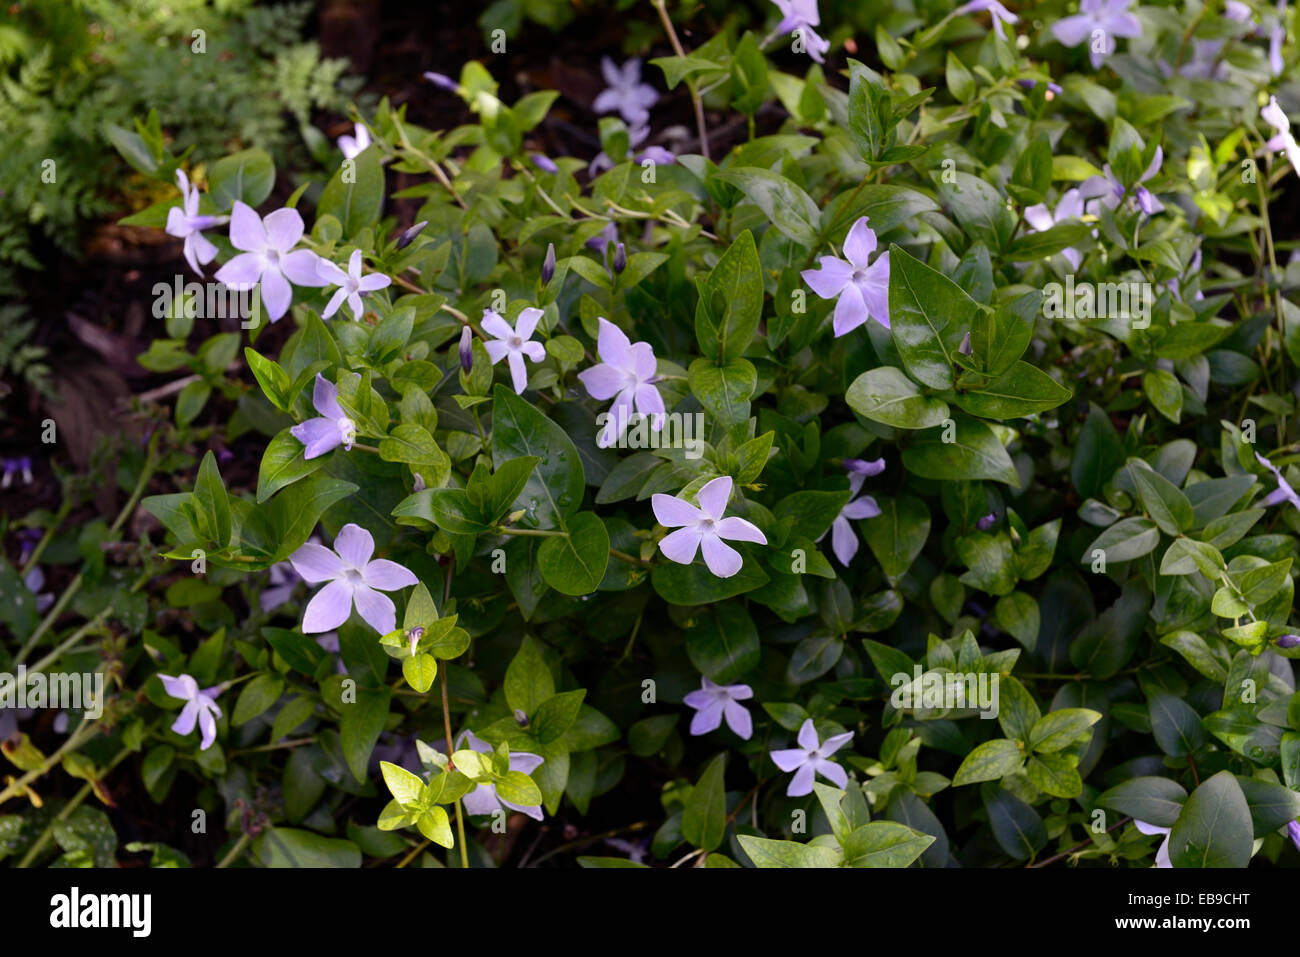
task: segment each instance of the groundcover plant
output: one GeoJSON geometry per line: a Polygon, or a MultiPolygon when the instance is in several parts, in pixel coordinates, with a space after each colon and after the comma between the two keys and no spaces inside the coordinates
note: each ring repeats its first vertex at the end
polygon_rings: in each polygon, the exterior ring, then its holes
{"type": "MultiPolygon", "coordinates": [[[[124,220],[174,237],[182,280],[162,283],[147,369],[190,372],[169,421],[118,454],[112,483],[132,494],[96,519],[84,478],[64,472],[66,508],[6,517],[0,731],[8,767],[0,790],[0,855],[15,865],[287,866],[1226,867],[1300,864],[1300,725],[1293,573],[1299,522],[1296,364],[1300,362],[1300,150],[1289,124],[1300,112],[1295,8],[1282,3],[970,3],[677,5],[610,3],[628,22],[626,47],[591,50],[592,98],[506,91],[510,46],[547,29],[546,5],[493,4],[478,20],[470,59],[436,58],[415,93],[467,122],[428,129],[386,96],[353,114],[326,176],[276,168],[267,152],[176,153],[155,113],[113,141],[164,197],[124,220]],[[554,125],[587,127],[586,153],[555,148],[554,125]],[[219,330],[191,353],[195,316],[219,330]],[[19,709],[62,709],[53,728],[19,709]]],[[[59,446],[55,418],[25,422],[2,483],[17,490],[59,446]]]]}

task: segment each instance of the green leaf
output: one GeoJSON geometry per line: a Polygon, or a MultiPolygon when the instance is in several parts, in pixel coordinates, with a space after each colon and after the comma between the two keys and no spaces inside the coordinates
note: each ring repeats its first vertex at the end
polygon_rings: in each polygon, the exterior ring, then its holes
{"type": "Polygon", "coordinates": [[[437,673],[437,660],[431,655],[424,653],[418,653],[413,656],[407,656],[402,663],[403,674],[408,684],[417,692],[426,693],[432,685],[437,673]]]}
{"type": "Polygon", "coordinates": [[[686,629],[686,653],[697,670],[719,684],[730,684],[756,667],[760,659],[760,641],[757,628],[743,602],[723,602],[701,610],[686,629]]]}
{"type": "Polygon", "coordinates": [[[752,591],[767,584],[770,579],[754,560],[746,562],[737,574],[728,578],[720,578],[708,573],[697,558],[696,562],[686,565],[665,561],[655,563],[651,573],[651,580],[656,593],[672,604],[688,606],[717,602],[752,591]]]}
{"type": "Polygon", "coordinates": [[[232,209],[236,200],[241,201],[254,209],[267,199],[273,189],[275,176],[274,164],[270,155],[263,150],[254,148],[241,151],[221,158],[209,167],[207,175],[210,197],[220,210],[227,211],[232,209]]]}
{"type": "Polygon", "coordinates": [[[370,146],[351,161],[345,161],[326,184],[317,206],[317,217],[333,215],[342,226],[344,239],[353,238],[364,228],[378,222],[384,199],[384,177],[377,146],[370,146]]]}
{"type": "Polygon", "coordinates": [[[1099,550],[1103,552],[1107,562],[1122,562],[1132,560],[1148,553],[1155,548],[1159,541],[1160,532],[1154,522],[1145,518],[1128,518],[1120,521],[1111,526],[1095,539],[1084,555],[1084,562],[1091,562],[1093,553],[1099,550]]]}
{"type": "Polygon", "coordinates": [[[978,744],[965,758],[953,778],[953,785],[958,786],[999,779],[1014,772],[1020,768],[1024,754],[1014,741],[1002,737],[978,744]]]}
{"type": "Polygon", "coordinates": [[[876,498],[881,511],[879,516],[859,522],[858,528],[889,581],[894,584],[905,575],[924,546],[930,532],[931,520],[928,508],[921,499],[908,495],[895,499],[876,498]]]}
{"type": "Polygon", "coordinates": [[[527,715],[533,714],[538,706],[555,694],[554,682],[549,668],[532,638],[524,637],[506,672],[504,686],[507,703],[511,709],[521,710],[527,715]]]}
{"type": "Polygon", "coordinates": [[[535,456],[539,461],[513,506],[527,513],[520,523],[532,527],[553,527],[560,525],[580,508],[585,485],[583,467],[576,446],[564,430],[504,385],[498,384],[494,390],[491,448],[494,468],[500,469],[507,461],[522,456],[535,456]]]}
{"type": "Polygon", "coordinates": [[[1228,771],[1221,771],[1204,782],[1192,792],[1169,836],[1170,858],[1175,867],[1223,868],[1243,868],[1249,865],[1253,843],[1253,827],[1247,800],[1234,775],[1228,771]]]}
{"type": "Polygon", "coordinates": [[[367,769],[371,753],[383,729],[388,716],[391,691],[386,688],[379,691],[357,690],[355,703],[342,703],[342,716],[340,720],[340,741],[345,759],[356,781],[363,783],[367,780],[367,769]]]}
{"type": "Polygon", "coordinates": [[[516,805],[527,807],[534,807],[542,804],[542,792],[530,776],[522,771],[512,770],[494,782],[497,793],[504,800],[516,805]]]}
{"type": "Polygon", "coordinates": [[[236,702],[231,720],[234,725],[238,726],[244,724],[263,713],[277,702],[284,688],[284,679],[278,674],[264,672],[259,674],[243,687],[236,702]]]}
{"type": "Polygon", "coordinates": [[[394,799],[401,805],[410,805],[418,802],[424,790],[424,781],[417,775],[395,764],[385,761],[380,761],[380,768],[385,782],[394,799]]]}
{"type": "Polygon", "coordinates": [[[818,227],[820,211],[815,201],[792,181],[770,170],[755,168],[743,168],[714,173],[714,178],[736,187],[765,214],[768,222],[788,238],[808,249],[819,245],[818,227]]]}
{"type": "Polygon", "coordinates": [[[1110,789],[1099,796],[1096,801],[1097,806],[1107,807],[1148,823],[1163,827],[1172,827],[1182,810],[1187,794],[1184,788],[1176,782],[1167,778],[1152,776],[1143,776],[1128,780],[1110,789]]]}
{"type": "Polygon", "coordinates": [[[1171,482],[1141,459],[1129,458],[1128,469],[1145,510],[1161,530],[1175,537],[1193,526],[1193,508],[1186,496],[1171,482]]]}
{"type": "Polygon", "coordinates": [[[908,470],[922,477],[948,481],[959,480],[992,479],[1019,489],[1020,481],[1007,451],[989,426],[981,420],[962,417],[952,420],[953,425],[926,431],[902,452],[902,460],[908,470]],[[952,441],[944,441],[944,436],[950,436],[952,441]]]}
{"type": "Polygon", "coordinates": [[[857,377],[847,390],[845,400],[851,409],[867,418],[896,428],[921,429],[937,426],[949,417],[949,407],[942,399],[924,395],[923,390],[893,366],[880,366],[857,377]]]}
{"type": "Polygon", "coordinates": [[[530,729],[543,745],[548,745],[564,736],[577,720],[586,694],[585,689],[580,689],[556,694],[542,702],[531,716],[530,729]]]}
{"type": "Polygon", "coordinates": [[[726,757],[725,753],[717,756],[710,762],[694,787],[683,810],[682,821],[682,835],[694,846],[710,852],[721,844],[725,833],[725,785],[724,776],[726,757]]]}
{"type": "Polygon", "coordinates": [[[842,853],[834,848],[791,841],[775,840],[742,834],[737,836],[738,841],[755,866],[759,868],[826,868],[839,866],[843,858],[842,853]]]}
{"type": "Polygon", "coordinates": [[[1034,751],[1040,753],[1049,753],[1059,751],[1069,746],[1088,732],[1089,728],[1102,718],[1100,713],[1089,709],[1079,708],[1065,708],[1048,713],[1036,722],[1030,734],[1028,745],[1034,751]]]}
{"type": "Polygon", "coordinates": [[[718,261],[700,288],[700,297],[697,303],[695,323],[696,334],[703,355],[721,365],[740,357],[752,339],[760,320],[764,296],[763,279],[758,255],[751,232],[745,229],[737,238],[718,261]]]}
{"type": "Polygon", "coordinates": [[[951,359],[966,332],[970,331],[979,307],[962,289],[945,276],[916,259],[896,244],[890,246],[889,310],[892,336],[907,371],[919,382],[934,389],[951,389],[954,383],[951,359]]]}
{"type": "Polygon", "coordinates": [[[1047,844],[1048,837],[1045,825],[1035,810],[1008,790],[1000,786],[988,785],[982,791],[983,800],[995,838],[1004,851],[1017,860],[1025,860],[1034,856],[1047,844]]]}
{"type": "Polygon", "coordinates": [[[266,447],[259,468],[257,495],[257,504],[262,505],[276,492],[292,483],[313,473],[326,461],[326,456],[318,456],[310,460],[304,458],[305,447],[302,442],[291,434],[289,427],[277,434],[266,447]]]}
{"type": "Polygon", "coordinates": [[[360,868],[363,855],[354,843],[347,840],[325,837],[310,831],[292,828],[272,827],[263,832],[252,842],[251,853],[261,866],[276,868],[360,868]]]}
{"type": "Polygon", "coordinates": [[[691,363],[688,372],[688,381],[692,392],[706,411],[725,426],[732,426],[743,422],[749,418],[750,408],[749,400],[757,384],[757,373],[752,363],[742,358],[731,359],[724,365],[719,365],[710,359],[698,358],[691,363]]]}
{"type": "Polygon", "coordinates": [[[568,536],[547,537],[542,543],[537,554],[538,566],[545,582],[563,595],[582,596],[595,592],[604,576],[609,560],[610,539],[604,524],[594,512],[581,512],[570,518],[568,536]]]}
{"type": "Polygon", "coordinates": [[[1017,360],[1004,374],[978,390],[958,393],[955,401],[958,406],[972,415],[998,420],[1027,416],[1057,407],[1070,399],[1073,394],[1043,371],[1026,362],[1017,360]]]}
{"type": "Polygon", "coordinates": [[[229,545],[233,534],[230,502],[215,460],[215,455],[209,450],[203,457],[195,483],[194,498],[199,510],[206,519],[208,529],[213,539],[222,547],[229,545]]]}
{"type": "Polygon", "coordinates": [[[844,857],[843,866],[859,868],[906,868],[916,861],[936,839],[932,836],[893,821],[874,821],[856,828],[841,841],[844,857]]]}

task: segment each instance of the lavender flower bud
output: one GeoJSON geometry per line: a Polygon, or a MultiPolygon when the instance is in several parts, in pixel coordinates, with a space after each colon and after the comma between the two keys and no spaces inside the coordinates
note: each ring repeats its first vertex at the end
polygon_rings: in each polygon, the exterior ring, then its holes
{"type": "Polygon", "coordinates": [[[625,268],[627,263],[627,259],[625,247],[623,243],[619,243],[615,250],[612,266],[613,271],[617,274],[622,272],[625,268]]]}
{"type": "Polygon", "coordinates": [[[538,168],[547,173],[554,173],[558,172],[558,165],[548,157],[543,154],[537,153],[532,153],[530,157],[531,162],[538,168]]]}
{"type": "Polygon", "coordinates": [[[409,644],[410,654],[413,658],[416,653],[418,643],[424,635],[424,627],[417,626],[407,631],[407,636],[409,644]]]}
{"type": "Polygon", "coordinates": [[[425,220],[415,224],[403,232],[397,240],[397,248],[402,249],[409,245],[427,225],[429,221],[425,220]]]}
{"type": "Polygon", "coordinates": [[[971,336],[969,332],[967,332],[959,345],[958,352],[963,355],[970,356],[972,353],[971,340],[971,336]]]}
{"type": "Polygon", "coordinates": [[[458,92],[460,88],[458,83],[445,75],[437,72],[428,71],[423,73],[423,77],[441,88],[451,92],[458,92]]]}
{"type": "Polygon", "coordinates": [[[556,256],[553,243],[548,243],[548,249],[541,268],[541,280],[543,285],[549,284],[554,274],[556,266],[556,256]]]}
{"type": "Polygon", "coordinates": [[[463,329],[460,340],[459,347],[459,353],[460,363],[462,368],[466,374],[471,372],[473,365],[472,336],[472,330],[470,326],[466,325],[463,329]]]}
{"type": "Polygon", "coordinates": [[[1281,648],[1288,649],[1300,646],[1300,636],[1292,634],[1287,634],[1276,639],[1276,644],[1281,648]]]}
{"type": "Polygon", "coordinates": [[[427,487],[423,476],[418,472],[414,474],[413,487],[413,491],[416,492],[422,491],[427,487]]]}
{"type": "Polygon", "coordinates": [[[518,724],[522,727],[528,727],[529,723],[529,719],[524,711],[520,709],[514,709],[513,714],[518,724]]]}
{"type": "Polygon", "coordinates": [[[986,531],[995,524],[997,517],[996,512],[991,512],[977,520],[976,524],[977,530],[986,531]]]}

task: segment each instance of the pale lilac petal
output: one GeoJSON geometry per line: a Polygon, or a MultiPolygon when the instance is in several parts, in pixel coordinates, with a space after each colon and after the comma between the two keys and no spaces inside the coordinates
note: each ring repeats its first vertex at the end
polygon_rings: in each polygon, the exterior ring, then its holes
{"type": "Polygon", "coordinates": [[[622,366],[626,370],[630,370],[641,381],[648,381],[655,376],[657,369],[656,361],[653,350],[649,343],[639,342],[630,346],[622,366]]]}
{"type": "Polygon", "coordinates": [[[820,744],[813,720],[808,717],[801,726],[797,736],[797,743],[806,751],[816,750],[820,744]]]}
{"type": "Polygon", "coordinates": [[[578,373],[578,377],[593,399],[600,400],[609,399],[622,390],[625,383],[625,379],[621,371],[612,365],[605,363],[600,363],[578,373]]]}
{"type": "Polygon", "coordinates": [[[462,797],[462,803],[467,814],[472,816],[493,814],[502,805],[493,786],[489,784],[482,784],[462,797]]]}
{"type": "Polygon", "coordinates": [[[1091,16],[1077,15],[1057,20],[1051,27],[1051,31],[1064,46],[1073,47],[1082,43],[1090,36],[1095,23],[1091,16]]]}
{"type": "Polygon", "coordinates": [[[802,749],[784,749],[771,752],[771,758],[774,764],[781,770],[787,772],[793,771],[802,765],[807,753],[802,749]]]}
{"type": "Polygon", "coordinates": [[[680,498],[663,493],[655,493],[651,499],[652,509],[658,523],[666,527],[674,527],[683,526],[695,523],[704,517],[704,513],[698,508],[680,498]]]}
{"type": "Polygon", "coordinates": [[[309,542],[301,546],[289,556],[289,561],[296,573],[308,583],[316,583],[337,579],[345,573],[346,567],[338,555],[332,550],[322,545],[309,542]]]}
{"type": "Polygon", "coordinates": [[[515,335],[515,331],[503,317],[491,310],[485,310],[481,322],[482,329],[487,333],[499,339],[510,339],[515,335]]]}
{"type": "Polygon", "coordinates": [[[365,312],[361,297],[358,292],[351,292],[346,299],[354,319],[359,321],[365,312]]]}
{"type": "Polygon", "coordinates": [[[217,270],[213,277],[218,281],[233,289],[248,289],[258,282],[261,274],[262,264],[258,255],[254,253],[243,253],[234,257],[217,270]]]}
{"type": "Polygon", "coordinates": [[[631,348],[631,343],[629,338],[618,326],[604,318],[600,318],[597,345],[598,353],[602,361],[620,369],[627,368],[630,364],[628,353],[631,348]]]}
{"type": "Polygon", "coordinates": [[[881,510],[872,496],[862,496],[846,505],[840,514],[848,519],[859,520],[877,517],[881,514],[881,510]]]}
{"type": "Polygon", "coordinates": [[[515,332],[522,339],[530,339],[544,313],[542,309],[534,307],[528,307],[521,311],[516,321],[515,332]]]}
{"type": "Polygon", "coordinates": [[[1171,827],[1164,827],[1152,824],[1136,819],[1134,819],[1134,824],[1141,833],[1148,835],[1168,835],[1171,831],[1171,827]]]}
{"type": "Polygon", "coordinates": [[[514,390],[517,394],[521,394],[525,391],[527,384],[527,373],[523,356],[518,351],[511,351],[507,358],[509,369],[514,390]]]}
{"type": "Polygon", "coordinates": [[[362,276],[359,282],[359,289],[363,292],[371,292],[386,288],[392,284],[392,279],[388,276],[382,273],[373,272],[362,276]]]}
{"type": "Polygon", "coordinates": [[[711,683],[707,677],[703,677],[704,687],[686,694],[683,699],[683,703],[697,710],[708,707],[717,699],[716,691],[709,687],[711,683]]]}
{"type": "Polygon", "coordinates": [[[214,715],[208,708],[202,708],[199,713],[198,719],[202,737],[200,746],[200,750],[206,750],[215,742],[217,731],[214,715]]]}
{"type": "Polygon", "coordinates": [[[197,699],[191,699],[181,710],[178,717],[171,726],[171,730],[180,735],[188,735],[193,731],[200,711],[200,706],[197,699]]]}
{"type": "Polygon", "coordinates": [[[321,417],[307,420],[291,428],[290,433],[304,445],[304,460],[311,460],[327,453],[342,443],[342,435],[337,423],[333,420],[321,417]]]}
{"type": "Polygon", "coordinates": [[[369,587],[383,591],[392,591],[418,584],[418,579],[410,570],[395,562],[385,559],[376,559],[366,564],[363,575],[363,581],[369,587]]]}
{"type": "Polygon", "coordinates": [[[302,249],[282,255],[280,259],[280,265],[283,275],[295,285],[302,287],[320,287],[332,284],[319,274],[319,265],[323,258],[310,250],[302,249]]]}
{"type": "Polygon", "coordinates": [[[635,394],[635,404],[637,411],[644,415],[652,416],[652,429],[657,432],[663,425],[662,417],[666,411],[662,397],[659,391],[654,385],[646,383],[637,387],[635,394]]]}
{"type": "Polygon", "coordinates": [[[267,244],[270,248],[285,254],[294,247],[304,234],[304,223],[300,213],[295,209],[286,207],[268,214],[263,221],[267,244]]]}
{"type": "Polygon", "coordinates": [[[848,786],[847,774],[843,767],[834,762],[826,760],[820,760],[816,765],[815,770],[842,790],[848,786]]]}
{"type": "Polygon", "coordinates": [[[859,549],[859,543],[848,520],[841,515],[834,520],[831,527],[832,545],[832,551],[841,564],[847,567],[859,549]]]}
{"type": "Polygon", "coordinates": [[[706,483],[699,491],[697,497],[700,507],[704,514],[716,521],[721,519],[731,496],[734,482],[730,476],[721,476],[706,483]]]}
{"type": "Polygon", "coordinates": [[[846,258],[851,265],[858,268],[867,266],[870,255],[874,252],[877,246],[877,238],[874,232],[868,225],[868,218],[864,216],[858,219],[848,233],[844,243],[843,250],[846,258]]]}
{"type": "Polygon", "coordinates": [[[869,311],[860,289],[856,283],[850,283],[841,292],[834,312],[833,329],[834,337],[840,337],[864,324],[869,319],[869,311]]]}
{"type": "Polygon", "coordinates": [[[1054,225],[1053,217],[1046,204],[1040,203],[1024,209],[1024,218],[1027,224],[1035,231],[1046,231],[1054,225]]]}
{"type": "Polygon", "coordinates": [[[543,820],[544,816],[542,805],[530,806],[525,806],[517,805],[497,796],[501,804],[505,807],[523,814],[535,820],[539,821],[543,820]]]}
{"type": "Polygon", "coordinates": [[[326,585],[308,602],[302,624],[302,631],[306,634],[326,632],[335,630],[348,620],[352,607],[352,589],[346,581],[335,580],[326,585]]]}
{"type": "Polygon", "coordinates": [[[313,397],[313,406],[321,415],[331,419],[340,419],[345,417],[343,412],[337,401],[338,391],[337,386],[318,372],[314,381],[313,397]]]}
{"type": "Polygon", "coordinates": [[[493,339],[484,342],[484,347],[493,366],[511,354],[512,350],[506,342],[500,339],[493,339]]]}
{"type": "Polygon", "coordinates": [[[803,764],[797,770],[787,789],[787,796],[797,797],[806,795],[812,792],[815,775],[813,764],[803,764]]]}
{"type": "Polygon", "coordinates": [[[743,557],[737,550],[726,544],[715,534],[703,533],[701,537],[702,552],[706,565],[715,576],[728,579],[738,573],[743,565],[743,557]]]}
{"type": "Polygon", "coordinates": [[[334,293],[321,314],[323,319],[327,319],[331,317],[336,313],[348,296],[347,287],[340,287],[334,293]]]}
{"type": "Polygon", "coordinates": [[[166,692],[172,697],[184,700],[189,700],[197,696],[198,692],[197,682],[189,675],[184,674],[176,677],[160,674],[158,676],[166,692]]]}
{"type": "Polygon", "coordinates": [[[544,763],[545,759],[539,755],[527,752],[520,751],[510,753],[509,765],[510,770],[517,771],[530,775],[544,763]]]}
{"type": "Polygon", "coordinates": [[[315,268],[318,278],[326,280],[332,285],[344,286],[349,278],[346,272],[333,262],[323,257],[318,257],[315,263],[315,268]]]}
{"type": "Polygon", "coordinates": [[[393,601],[384,594],[369,587],[361,586],[355,588],[353,596],[358,612],[363,619],[382,636],[396,630],[396,610],[393,601]]]}
{"type": "Polygon", "coordinates": [[[369,531],[354,523],[348,523],[340,531],[335,539],[334,548],[340,558],[352,568],[359,570],[364,570],[370,561],[374,551],[374,540],[369,531]]]}
{"type": "Polygon", "coordinates": [[[229,235],[231,244],[237,249],[247,252],[259,252],[267,246],[267,236],[261,219],[251,207],[239,200],[236,200],[231,215],[229,235]]]}
{"type": "Polygon", "coordinates": [[[725,704],[725,716],[728,725],[737,736],[744,740],[748,740],[752,735],[753,729],[752,718],[748,710],[742,705],[732,700],[728,699],[725,704]]]}
{"type": "Polygon", "coordinates": [[[714,529],[717,536],[727,540],[751,542],[761,544],[767,543],[763,532],[750,522],[740,517],[733,516],[725,518],[718,522],[714,529]]]}
{"type": "Polygon", "coordinates": [[[852,281],[853,267],[845,261],[831,257],[821,257],[818,269],[801,271],[801,277],[821,299],[834,299],[852,281]]]}
{"type": "Polygon", "coordinates": [[[664,556],[670,560],[682,564],[690,564],[694,559],[701,540],[701,533],[698,527],[692,526],[687,526],[671,533],[659,542],[659,547],[664,556]]]}
{"type": "Polygon", "coordinates": [[[819,750],[823,756],[828,756],[836,752],[853,738],[854,732],[849,731],[828,737],[822,744],[819,750]]]}
{"type": "Polygon", "coordinates": [[[715,698],[697,712],[694,716],[691,723],[689,733],[694,736],[706,734],[718,729],[722,722],[724,711],[724,701],[715,698]]]}
{"type": "Polygon", "coordinates": [[[262,273],[261,288],[262,300],[266,307],[268,316],[272,322],[276,321],[288,311],[292,301],[292,288],[289,283],[278,271],[268,268],[262,273]]]}
{"type": "Polygon", "coordinates": [[[535,363],[539,363],[545,360],[546,354],[544,345],[540,342],[534,341],[527,341],[522,344],[519,351],[527,358],[535,363]]]}

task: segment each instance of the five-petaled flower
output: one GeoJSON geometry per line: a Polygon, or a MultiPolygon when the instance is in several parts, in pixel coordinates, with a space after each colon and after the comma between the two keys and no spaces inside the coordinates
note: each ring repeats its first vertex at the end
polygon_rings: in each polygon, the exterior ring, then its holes
{"type": "Polygon", "coordinates": [[[1005,34],[1003,24],[1015,24],[1020,19],[997,0],[971,0],[955,10],[955,14],[959,15],[987,10],[991,15],[993,29],[998,36],[1005,38],[1005,34]]]}
{"type": "MultiPolygon", "coordinates": [[[[499,796],[493,783],[480,783],[462,798],[466,812],[471,815],[489,815],[502,808],[517,811],[539,821],[543,819],[542,806],[524,806],[514,804],[499,796]]],[[[509,758],[509,770],[531,775],[545,761],[540,755],[522,751],[511,751],[509,758]]],[[[467,744],[471,750],[487,754],[492,753],[493,748],[466,729],[457,742],[458,749],[467,744]]]]}
{"type": "Polygon", "coordinates": [[[771,757],[774,764],[782,771],[795,773],[786,791],[788,796],[797,797],[812,793],[815,775],[820,774],[841,789],[846,788],[848,784],[847,774],[842,767],[828,758],[852,739],[854,733],[850,731],[828,737],[824,742],[820,741],[812,719],[807,718],[797,734],[798,748],[771,751],[771,757]]]}
{"type": "Polygon", "coordinates": [[[1052,32],[1064,46],[1073,47],[1085,42],[1089,43],[1090,60],[1094,69],[1098,69],[1107,57],[1115,51],[1117,37],[1136,38],[1142,35],[1141,23],[1135,15],[1127,10],[1134,0],[1082,0],[1079,14],[1058,21],[1052,25],[1052,32]]]}
{"type": "Polygon", "coordinates": [[[608,56],[602,57],[601,68],[608,87],[596,97],[592,108],[598,113],[619,112],[626,122],[634,126],[640,126],[646,123],[649,117],[649,108],[657,102],[659,95],[652,86],[641,82],[641,61],[638,57],[627,60],[620,69],[608,56]]]}
{"type": "Polygon", "coordinates": [[[165,232],[169,235],[184,239],[183,252],[186,260],[196,273],[203,275],[202,266],[214,260],[218,251],[215,245],[202,235],[201,231],[225,222],[227,217],[199,214],[200,192],[192,185],[184,171],[178,168],[175,173],[182,198],[182,206],[169,209],[165,232]]]}
{"type": "Polygon", "coordinates": [[[579,373],[578,377],[593,399],[602,400],[613,398],[606,422],[597,440],[597,446],[604,448],[612,446],[627,426],[633,411],[650,417],[651,429],[658,432],[663,426],[664,402],[654,383],[656,376],[656,360],[651,345],[645,342],[632,343],[627,335],[616,325],[600,317],[597,348],[601,362],[579,373]]]}
{"type": "Polygon", "coordinates": [[[725,578],[737,575],[743,564],[743,557],[739,552],[725,543],[723,539],[766,544],[766,538],[755,525],[739,517],[722,517],[732,493],[733,479],[723,475],[705,484],[698,492],[698,507],[680,498],[662,493],[655,493],[651,499],[652,509],[658,522],[666,527],[678,529],[660,540],[659,548],[667,559],[682,564],[689,564],[694,561],[697,551],[702,551],[705,563],[714,575],[725,578]]]}
{"type": "Polygon", "coordinates": [[[1134,824],[1141,833],[1148,835],[1163,835],[1164,839],[1157,852],[1155,863],[1156,868],[1172,868],[1169,846],[1171,827],[1164,827],[1148,823],[1134,818],[1134,824]]]}
{"type": "Polygon", "coordinates": [[[347,159],[354,159],[364,151],[372,142],[368,129],[364,124],[359,122],[354,124],[355,136],[346,134],[339,137],[337,141],[337,145],[347,159]]]}
{"type": "Polygon", "coordinates": [[[1130,192],[1114,175],[1109,164],[1103,166],[1103,175],[1091,177],[1080,184],[1079,195],[1086,200],[1098,200],[1112,210],[1116,209],[1127,196],[1131,196],[1141,210],[1149,216],[1165,210],[1163,204],[1142,183],[1149,181],[1159,173],[1163,160],[1162,146],[1157,145],[1152,159],[1146,170],[1140,175],[1130,192]]]}
{"type": "Polygon", "coordinates": [[[199,689],[197,682],[191,675],[183,674],[175,677],[163,674],[158,675],[168,695],[186,702],[175,722],[171,726],[171,730],[180,735],[187,735],[193,731],[197,722],[201,732],[201,750],[205,750],[214,743],[216,736],[216,719],[222,717],[222,711],[214,699],[220,692],[218,688],[199,689]]]}
{"type": "Polygon", "coordinates": [[[522,310],[517,318],[514,329],[499,313],[485,308],[482,321],[483,330],[495,338],[484,343],[489,357],[494,365],[503,359],[507,359],[513,387],[517,394],[522,394],[527,384],[525,358],[536,363],[545,360],[545,349],[542,343],[530,340],[544,311],[534,306],[522,310]]]}
{"type": "Polygon", "coordinates": [[[1296,173],[1300,176],[1300,145],[1290,131],[1290,121],[1277,102],[1276,96],[1271,96],[1268,104],[1261,109],[1261,117],[1279,132],[1267,141],[1266,146],[1269,150],[1284,152],[1296,173]]]}
{"type": "Polygon", "coordinates": [[[380,592],[393,591],[417,584],[417,577],[404,566],[387,559],[373,559],[374,541],[370,532],[350,522],[342,528],[335,540],[334,549],[310,543],[305,544],[288,557],[294,568],[308,583],[329,582],[308,603],[302,624],[303,632],[309,634],[335,630],[349,618],[354,604],[362,619],[383,636],[396,629],[396,611],[393,601],[380,592]]]}
{"type": "Polygon", "coordinates": [[[838,298],[834,315],[833,328],[836,338],[844,335],[873,318],[889,329],[889,251],[882,252],[870,266],[868,259],[877,247],[877,236],[868,225],[868,217],[862,216],[851,228],[844,242],[844,260],[829,256],[821,257],[818,270],[804,270],[800,275],[821,299],[838,298]]]}
{"type": "Polygon", "coordinates": [[[230,243],[242,252],[223,265],[214,277],[231,288],[248,289],[260,282],[262,299],[272,323],[288,312],[292,299],[292,284],[307,287],[321,287],[326,282],[317,275],[318,254],[306,249],[293,250],[304,233],[304,223],[298,210],[286,207],[268,214],[264,219],[245,203],[236,200],[230,223],[230,243]]]}
{"type": "Polygon", "coordinates": [[[817,0],[772,0],[783,17],[775,29],[775,33],[798,33],[810,58],[819,63],[824,63],[824,54],[829,50],[830,42],[819,36],[813,28],[819,25],[820,21],[817,0]]]}
{"type": "Polygon", "coordinates": [[[1280,469],[1273,465],[1268,459],[1258,452],[1255,453],[1257,461],[1272,472],[1277,482],[1277,488],[1266,496],[1262,501],[1262,505],[1269,506],[1288,502],[1300,511],[1300,497],[1283,475],[1280,469]]]}
{"type": "Polygon", "coordinates": [[[738,702],[754,697],[752,688],[746,684],[720,685],[703,675],[701,689],[688,693],[683,700],[686,705],[696,710],[690,728],[690,735],[704,735],[719,728],[724,717],[729,728],[741,739],[747,740],[753,735],[752,719],[748,709],[738,702]]]}
{"type": "Polygon", "coordinates": [[[321,314],[322,318],[330,318],[346,300],[356,320],[360,320],[364,311],[361,295],[388,287],[392,281],[387,275],[376,273],[362,274],[363,259],[361,251],[357,249],[353,251],[349,259],[348,269],[345,273],[338,265],[324,258],[319,259],[317,266],[317,276],[325,283],[339,287],[329,301],[325,309],[321,314]]]}
{"type": "MultiPolygon", "coordinates": [[[[843,464],[847,471],[850,485],[850,498],[834,520],[829,531],[832,536],[832,551],[841,564],[847,567],[859,549],[859,543],[852,529],[851,521],[878,517],[882,512],[873,497],[868,495],[857,497],[866,478],[880,474],[884,470],[885,464],[883,458],[872,461],[857,459],[845,459],[843,464]]],[[[818,541],[826,536],[824,532],[818,541]]]]}
{"type": "Polygon", "coordinates": [[[321,415],[291,427],[290,433],[304,445],[304,459],[309,460],[325,454],[341,444],[350,451],[356,438],[356,426],[352,419],[347,416],[337,401],[338,388],[317,372],[313,393],[313,405],[321,415]]]}

